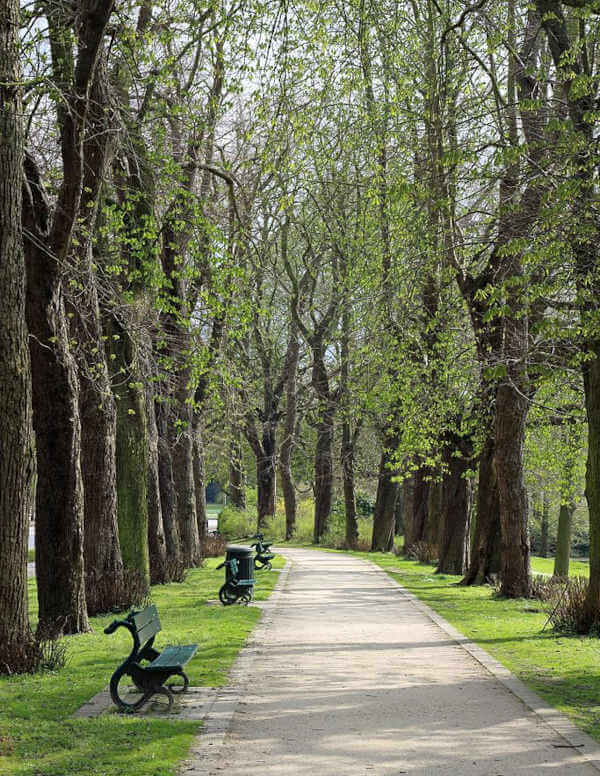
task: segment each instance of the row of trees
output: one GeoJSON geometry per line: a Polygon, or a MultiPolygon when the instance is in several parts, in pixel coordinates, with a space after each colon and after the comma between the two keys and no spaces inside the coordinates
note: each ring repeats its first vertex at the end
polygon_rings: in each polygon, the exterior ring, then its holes
{"type": "Polygon", "coordinates": [[[341,461],[347,547],[357,546],[355,462],[376,439],[378,464],[372,550],[391,548],[401,490],[406,549],[432,541],[440,546],[440,569],[465,574],[465,583],[480,583],[499,573],[505,596],[530,594],[528,511],[524,474],[524,438],[549,470],[567,516],[578,495],[578,460],[588,424],[586,490],[590,519],[589,624],[596,620],[600,603],[599,402],[597,148],[598,3],[591,1],[521,3],[377,0],[270,6],[252,2],[175,3],[149,0],[117,7],[109,0],[48,1],[34,7],[2,0],[0,52],[0,157],[1,287],[6,301],[0,344],[0,547],[0,663],[6,671],[28,666],[29,637],[26,598],[26,536],[29,517],[35,514],[39,632],[50,636],[87,630],[89,614],[128,606],[145,594],[150,583],[179,579],[185,568],[201,563],[204,526],[204,441],[215,434],[228,441],[232,495],[243,503],[243,446],[250,447],[256,462],[259,528],[274,511],[277,475],[285,498],[287,537],[294,536],[297,481],[313,484],[315,543],[327,536],[334,495],[334,460],[341,461]],[[471,473],[478,472],[474,531],[469,525],[471,473]]]}

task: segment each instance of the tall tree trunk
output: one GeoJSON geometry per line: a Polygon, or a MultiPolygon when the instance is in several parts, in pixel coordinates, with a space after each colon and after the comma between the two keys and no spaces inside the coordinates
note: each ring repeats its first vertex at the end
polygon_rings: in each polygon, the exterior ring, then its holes
{"type": "Polygon", "coordinates": [[[198,528],[194,474],[194,433],[192,409],[188,402],[190,395],[190,380],[191,376],[189,367],[185,366],[178,370],[175,376],[176,384],[174,393],[175,405],[175,414],[169,418],[168,429],[168,441],[172,458],[172,473],[176,497],[175,501],[178,531],[180,541],[181,557],[186,568],[193,567],[201,563],[201,552],[198,528]]]}
{"type": "Polygon", "coordinates": [[[165,537],[168,573],[170,578],[177,578],[183,569],[183,564],[181,554],[181,548],[177,518],[176,495],[173,474],[173,462],[168,433],[169,426],[168,407],[164,402],[155,402],[158,438],[159,485],[165,537]]]}
{"type": "Polygon", "coordinates": [[[422,467],[414,473],[412,477],[413,486],[411,504],[412,502],[412,514],[408,523],[405,527],[405,542],[404,549],[405,553],[410,552],[414,545],[425,540],[425,533],[428,517],[429,493],[429,483],[426,479],[427,473],[422,467]]]}
{"type": "Polygon", "coordinates": [[[496,437],[495,460],[497,474],[500,509],[501,539],[501,594],[512,598],[529,596],[531,588],[527,515],[527,495],[523,479],[524,471],[523,450],[528,403],[527,398],[511,384],[503,384],[498,387],[496,410],[496,437]]]}
{"type": "Polygon", "coordinates": [[[111,153],[110,144],[112,119],[110,110],[105,62],[101,55],[92,86],[89,119],[84,148],[86,162],[81,203],[82,216],[77,223],[77,242],[73,249],[70,274],[77,282],[77,296],[69,306],[72,336],[77,345],[81,378],[79,400],[82,428],[81,464],[84,490],[84,548],[87,612],[92,615],[124,606],[123,565],[118,535],[116,473],[116,409],[110,383],[94,266],[93,241],[102,186],[111,153]]]}
{"type": "Polygon", "coordinates": [[[26,567],[29,522],[32,510],[35,463],[32,417],[31,368],[25,321],[25,263],[23,249],[22,219],[23,159],[22,94],[18,85],[21,80],[19,61],[19,3],[12,0],[0,0],[0,294],[3,310],[0,331],[0,546],[3,552],[0,567],[0,674],[29,671],[32,667],[31,635],[29,630],[26,567]]]}
{"type": "MultiPolygon", "coordinates": [[[[283,436],[280,447],[279,470],[284,502],[286,521],[285,537],[287,541],[291,540],[296,530],[297,508],[296,491],[292,471],[292,456],[296,438],[297,404],[297,373],[300,354],[300,344],[297,325],[292,317],[286,360],[286,405],[283,436]]],[[[287,252],[287,241],[284,248],[287,252]]],[[[285,234],[287,240],[287,230],[285,234]]]]}
{"type": "MultiPolygon", "coordinates": [[[[586,355],[582,362],[586,411],[588,427],[588,452],[586,472],[586,497],[588,505],[590,530],[590,580],[586,600],[587,620],[590,627],[597,622],[600,609],[600,341],[597,335],[600,290],[598,282],[598,269],[599,265],[598,244],[596,161],[589,156],[593,153],[598,124],[589,119],[595,115],[596,98],[592,90],[581,90],[565,88],[564,92],[570,120],[578,135],[572,167],[576,195],[572,210],[576,218],[571,239],[578,284],[580,313],[585,335],[583,350],[586,355]]],[[[579,46],[571,41],[571,20],[566,18],[560,0],[536,0],[536,7],[547,36],[550,51],[560,80],[569,85],[575,79],[589,79],[587,72],[587,46],[579,46]]]]}
{"type": "Polygon", "coordinates": [[[590,579],[586,601],[589,622],[592,623],[598,620],[600,609],[600,341],[594,349],[594,359],[584,362],[584,381],[587,421],[588,421],[588,450],[586,470],[586,485],[585,492],[589,513],[590,537],[590,579]]]}
{"type": "Polygon", "coordinates": [[[241,444],[240,433],[238,429],[233,428],[229,454],[229,500],[232,506],[238,509],[246,509],[245,484],[245,475],[242,457],[242,448],[241,444]]]}
{"type": "Polygon", "coordinates": [[[443,481],[441,526],[440,525],[440,550],[438,568],[439,573],[463,575],[466,571],[469,549],[471,502],[471,482],[464,476],[472,464],[472,445],[466,440],[460,440],[463,448],[457,457],[456,445],[448,445],[444,450],[445,463],[448,469],[443,481]]]}
{"type": "Polygon", "coordinates": [[[402,488],[402,511],[403,509],[402,519],[404,530],[404,535],[403,552],[407,555],[407,544],[412,541],[413,529],[412,529],[414,513],[414,476],[412,475],[403,479],[402,488]]]}
{"type": "Polygon", "coordinates": [[[549,549],[549,507],[548,494],[544,491],[542,499],[541,526],[541,542],[540,553],[541,557],[546,558],[548,557],[549,549]]]}
{"type": "Polygon", "coordinates": [[[267,519],[275,515],[276,495],[276,449],[275,428],[266,423],[263,429],[261,453],[257,457],[257,505],[258,515],[257,528],[259,532],[265,528],[267,519]]]}
{"type": "Polygon", "coordinates": [[[468,585],[482,585],[493,581],[500,571],[500,533],[499,500],[497,481],[494,459],[495,441],[494,434],[489,434],[486,440],[479,457],[479,464],[475,530],[473,536],[470,565],[461,584],[468,585]]]}
{"type": "Polygon", "coordinates": [[[198,422],[194,421],[194,436],[193,440],[194,448],[193,458],[194,486],[196,505],[196,513],[201,556],[204,554],[204,548],[207,534],[208,524],[207,508],[206,504],[205,459],[204,447],[202,431],[198,422]]]}
{"type": "Polygon", "coordinates": [[[118,534],[116,472],[116,412],[113,397],[107,380],[108,395],[100,392],[85,376],[82,380],[80,399],[81,420],[84,431],[82,438],[81,461],[84,496],[84,539],[85,585],[88,613],[92,615],[117,609],[124,605],[124,570],[118,534]]]}
{"type": "Polygon", "coordinates": [[[345,544],[347,549],[357,549],[359,536],[356,503],[354,476],[354,459],[355,441],[348,421],[344,421],[342,425],[342,439],[341,456],[345,513],[345,544]]]}
{"type": "Polygon", "coordinates": [[[446,477],[444,472],[439,479],[434,479],[429,484],[427,511],[427,520],[424,532],[426,542],[433,547],[438,547],[440,538],[442,517],[444,481],[446,477]]]}
{"type": "Polygon", "coordinates": [[[320,414],[320,420],[317,426],[317,438],[314,463],[314,495],[315,499],[314,516],[314,530],[313,541],[318,544],[328,529],[333,497],[333,451],[334,417],[335,409],[322,403],[320,414]]]}
{"type": "Polygon", "coordinates": [[[183,423],[181,428],[173,422],[169,427],[169,442],[171,450],[173,463],[173,477],[176,496],[177,518],[182,558],[186,568],[198,565],[201,561],[201,555],[197,519],[193,461],[194,451],[191,407],[190,409],[183,400],[178,407],[178,421],[183,423]]]}
{"type": "Polygon", "coordinates": [[[69,348],[69,337],[57,261],[43,246],[49,238],[46,230],[49,214],[41,183],[33,161],[29,158],[26,162],[28,196],[24,216],[25,225],[36,241],[26,241],[27,281],[27,317],[32,368],[33,400],[37,463],[36,511],[36,571],[39,607],[39,632],[49,636],[88,631],[89,626],[85,601],[84,555],[83,549],[84,513],[83,483],[80,465],[81,433],[79,410],[79,389],[74,361],[69,348]]]}
{"type": "Polygon", "coordinates": [[[389,552],[393,546],[396,517],[396,504],[400,485],[392,480],[396,473],[393,467],[393,454],[395,446],[386,438],[384,448],[381,453],[375,508],[373,520],[373,529],[371,547],[371,551],[389,552]]]}
{"type": "Polygon", "coordinates": [[[77,377],[71,352],[61,282],[61,266],[68,261],[74,228],[79,217],[85,170],[84,142],[90,99],[90,93],[106,28],[113,6],[112,0],[83,0],[78,7],[76,30],[71,12],[61,5],[46,7],[53,79],[57,93],[56,109],[60,138],[62,177],[51,226],[48,230],[49,211],[34,163],[30,159],[25,167],[30,184],[25,222],[36,240],[27,243],[28,302],[27,313],[31,342],[34,419],[38,460],[38,479],[36,499],[37,541],[36,572],[38,581],[39,629],[51,635],[89,630],[85,600],[83,546],[83,488],[80,464],[81,436],[77,377]],[[77,59],[73,55],[73,34],[77,40],[77,59]]]}
{"type": "Polygon", "coordinates": [[[166,541],[160,492],[159,459],[159,440],[153,392],[149,382],[145,384],[145,400],[146,422],[148,445],[148,468],[147,487],[148,509],[148,543],[151,584],[162,584],[168,582],[169,578],[166,560],[167,556],[166,541]]]}
{"type": "Polygon", "coordinates": [[[148,539],[148,465],[149,452],[144,388],[137,382],[133,382],[133,375],[139,375],[135,345],[127,331],[115,322],[118,339],[113,336],[111,345],[116,356],[116,362],[125,365],[127,370],[124,377],[121,373],[114,387],[117,409],[116,456],[117,464],[117,508],[120,544],[126,574],[125,585],[125,597],[129,603],[136,603],[150,588],[150,565],[148,539]]]}
{"type": "Polygon", "coordinates": [[[287,542],[292,539],[296,531],[297,509],[297,503],[296,490],[293,478],[291,466],[291,452],[294,436],[288,443],[287,430],[282,444],[279,465],[279,469],[281,485],[283,495],[285,512],[285,538],[287,542]]]}
{"type": "Polygon", "coordinates": [[[561,504],[559,514],[557,534],[557,541],[553,575],[559,578],[567,578],[569,574],[572,527],[572,519],[575,508],[574,505],[561,504]]]}

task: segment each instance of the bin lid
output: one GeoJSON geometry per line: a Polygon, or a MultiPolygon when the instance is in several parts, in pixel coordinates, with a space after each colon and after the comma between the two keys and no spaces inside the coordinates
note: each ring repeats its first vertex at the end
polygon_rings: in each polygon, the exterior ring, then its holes
{"type": "Polygon", "coordinates": [[[253,549],[249,547],[245,546],[237,545],[231,545],[226,545],[226,550],[227,554],[240,555],[244,556],[245,555],[253,555],[253,549]]]}

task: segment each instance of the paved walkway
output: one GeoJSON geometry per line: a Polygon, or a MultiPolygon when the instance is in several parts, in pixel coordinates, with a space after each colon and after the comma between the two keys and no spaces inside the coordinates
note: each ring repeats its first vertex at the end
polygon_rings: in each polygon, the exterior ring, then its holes
{"type": "Polygon", "coordinates": [[[181,774],[244,776],[354,776],[360,774],[383,776],[520,776],[531,775],[598,776],[600,765],[593,764],[598,748],[585,736],[560,735],[560,723],[551,725],[510,691],[502,677],[493,675],[446,630],[388,576],[371,564],[348,556],[288,548],[282,551],[293,563],[282,590],[275,597],[251,643],[241,656],[229,687],[223,693],[181,774]]]}

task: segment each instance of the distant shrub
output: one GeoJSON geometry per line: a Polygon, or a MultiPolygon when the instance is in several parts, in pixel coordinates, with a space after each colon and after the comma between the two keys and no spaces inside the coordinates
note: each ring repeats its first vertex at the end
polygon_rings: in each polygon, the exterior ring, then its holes
{"type": "Polygon", "coordinates": [[[236,540],[253,535],[256,531],[256,524],[257,520],[255,510],[250,508],[242,510],[236,508],[228,505],[220,513],[218,522],[220,534],[227,540],[236,540]]]}

